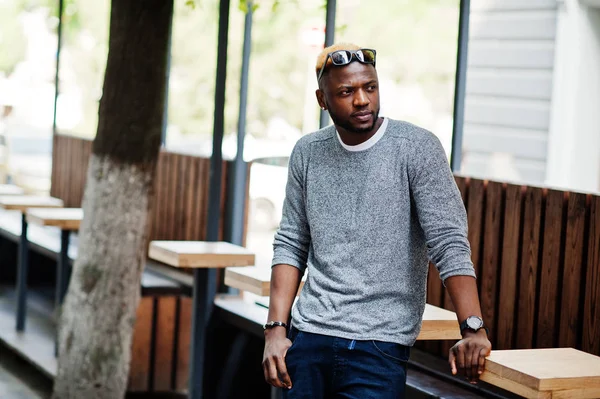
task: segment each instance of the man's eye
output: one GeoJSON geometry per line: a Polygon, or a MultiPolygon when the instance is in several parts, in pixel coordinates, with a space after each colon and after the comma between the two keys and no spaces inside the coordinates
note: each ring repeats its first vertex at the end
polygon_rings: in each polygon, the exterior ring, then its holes
{"type": "Polygon", "coordinates": [[[368,90],[373,91],[377,89],[377,86],[373,85],[371,86],[370,87],[369,85],[368,90]]]}
{"type": "Polygon", "coordinates": [[[350,91],[349,90],[345,90],[340,93],[342,95],[346,95],[350,94],[350,91]]]}

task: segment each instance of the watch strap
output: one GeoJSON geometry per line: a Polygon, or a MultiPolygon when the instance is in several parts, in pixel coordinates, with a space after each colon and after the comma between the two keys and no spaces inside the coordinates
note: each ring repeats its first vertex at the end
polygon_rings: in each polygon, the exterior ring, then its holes
{"type": "Polygon", "coordinates": [[[279,321],[271,321],[267,323],[263,326],[263,328],[264,330],[271,329],[275,327],[283,327],[287,330],[288,327],[286,323],[279,321]]]}

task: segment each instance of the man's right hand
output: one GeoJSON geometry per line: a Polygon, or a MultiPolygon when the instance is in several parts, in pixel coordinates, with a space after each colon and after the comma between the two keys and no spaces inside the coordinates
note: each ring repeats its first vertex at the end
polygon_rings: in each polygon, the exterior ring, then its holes
{"type": "Polygon", "coordinates": [[[266,382],[275,387],[291,389],[292,384],[285,362],[285,356],[292,343],[286,336],[286,329],[281,327],[274,328],[265,330],[265,346],[262,365],[266,382]]]}

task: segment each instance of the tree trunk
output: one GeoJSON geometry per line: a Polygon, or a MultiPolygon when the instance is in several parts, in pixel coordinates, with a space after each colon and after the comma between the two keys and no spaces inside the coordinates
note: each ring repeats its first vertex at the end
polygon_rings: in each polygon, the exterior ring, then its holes
{"type": "Polygon", "coordinates": [[[54,386],[53,399],[123,399],[127,387],[133,330],[140,293],[140,284],[146,252],[150,210],[156,165],[160,147],[165,93],[169,26],[172,17],[173,0],[113,0],[111,9],[109,50],[102,97],[100,103],[98,129],[88,170],[83,205],[85,217],[80,231],[79,256],[75,263],[67,295],[63,304],[60,321],[58,371],[54,386]]]}

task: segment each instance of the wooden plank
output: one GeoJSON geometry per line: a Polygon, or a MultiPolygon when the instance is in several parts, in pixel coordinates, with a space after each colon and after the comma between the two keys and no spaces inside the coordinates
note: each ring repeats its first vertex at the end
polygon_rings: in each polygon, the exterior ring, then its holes
{"type": "Polygon", "coordinates": [[[153,297],[142,297],[137,310],[136,321],[133,337],[131,364],[128,390],[133,391],[145,391],[148,389],[150,366],[150,355],[152,328],[152,323],[154,311],[153,297]]]}
{"type": "Polygon", "coordinates": [[[0,207],[7,210],[15,210],[25,212],[29,208],[59,208],[63,207],[63,201],[57,198],[41,196],[5,196],[0,198],[0,207]]]}
{"type": "Polygon", "coordinates": [[[187,390],[188,386],[189,372],[189,358],[191,338],[192,304],[191,298],[181,297],[180,300],[178,334],[177,363],[176,374],[176,383],[175,381],[176,390],[180,391],[187,390]]]}
{"type": "Polygon", "coordinates": [[[544,231],[542,259],[540,277],[539,307],[536,338],[535,345],[539,348],[544,348],[555,347],[557,342],[557,310],[558,284],[562,246],[564,192],[555,190],[548,190],[546,197],[546,206],[544,220],[544,231]]]}
{"type": "Polygon", "coordinates": [[[0,184],[0,196],[15,195],[24,195],[24,193],[23,189],[15,185],[11,184],[0,184]]]}
{"type": "Polygon", "coordinates": [[[78,230],[83,219],[83,210],[80,208],[29,208],[27,211],[27,220],[29,223],[33,223],[44,226],[53,226],[58,227],[62,230],[78,230]]]}
{"type": "Polygon", "coordinates": [[[542,188],[527,187],[524,200],[523,219],[522,247],[520,267],[519,291],[517,319],[517,327],[516,348],[528,349],[533,347],[534,333],[534,329],[536,317],[536,307],[539,255],[539,250],[541,234],[541,222],[543,210],[542,204],[543,192],[542,188]]]}
{"type": "Polygon", "coordinates": [[[587,210],[586,203],[587,199],[585,194],[573,193],[569,193],[567,217],[566,235],[564,265],[562,279],[562,287],[560,321],[559,342],[559,347],[577,347],[582,325],[582,320],[580,304],[582,274],[582,270],[585,228],[585,222],[587,210]]]}
{"type": "Polygon", "coordinates": [[[186,236],[187,224],[191,222],[189,216],[187,213],[186,201],[187,193],[189,190],[189,181],[191,156],[179,155],[178,172],[177,180],[178,182],[177,209],[177,216],[176,233],[173,239],[185,240],[186,236]]]}
{"type": "Polygon", "coordinates": [[[165,156],[164,151],[160,151],[159,158],[157,164],[156,180],[155,185],[155,199],[152,226],[152,231],[151,240],[163,239],[164,237],[161,235],[160,228],[163,207],[164,175],[164,158],[165,156]]]}
{"type": "Polygon", "coordinates": [[[185,182],[185,189],[184,193],[181,197],[183,202],[182,207],[183,212],[186,216],[183,221],[182,238],[184,240],[193,240],[191,232],[192,226],[195,222],[194,215],[194,197],[192,194],[194,191],[194,185],[196,177],[196,171],[194,168],[197,161],[194,157],[188,157],[185,166],[186,170],[184,184],[185,182]]]}
{"type": "Polygon", "coordinates": [[[221,268],[233,266],[247,266],[254,265],[255,261],[255,254],[243,247],[226,242],[177,241],[154,241],[150,243],[149,256],[150,258],[164,263],[171,266],[189,268],[221,268]]]}
{"type": "Polygon", "coordinates": [[[165,213],[166,219],[164,219],[165,227],[165,236],[172,240],[175,223],[176,202],[174,200],[177,194],[176,167],[176,161],[174,153],[167,153],[166,161],[166,175],[167,179],[165,183],[167,188],[167,193],[168,197],[166,203],[165,213]]]}
{"type": "MultiPolygon", "coordinates": [[[[501,183],[493,182],[489,182],[487,188],[485,218],[484,243],[482,263],[482,267],[480,275],[481,283],[480,295],[483,318],[485,322],[489,327],[491,331],[496,331],[496,321],[497,285],[500,262],[500,246],[502,242],[500,234],[503,210],[503,188],[501,183]]],[[[494,348],[496,337],[492,336],[494,348]]]]}
{"type": "Polygon", "coordinates": [[[200,164],[199,177],[198,183],[196,187],[196,198],[198,199],[196,211],[198,215],[198,222],[196,234],[199,238],[198,239],[204,240],[206,237],[206,231],[208,208],[208,189],[209,183],[210,163],[210,159],[203,159],[200,164]]]}
{"type": "Polygon", "coordinates": [[[582,349],[593,354],[600,355],[600,323],[600,196],[594,196],[591,201],[589,221],[590,220],[588,244],[588,248],[587,271],[585,283],[584,306],[584,322],[582,338],[582,349]]]}
{"type": "MultiPolygon", "coordinates": [[[[469,184],[468,201],[469,206],[467,215],[468,221],[468,237],[471,247],[473,264],[478,278],[480,277],[483,234],[484,221],[483,210],[485,198],[485,181],[478,179],[471,179],[469,184]]],[[[478,279],[479,286],[482,279],[478,279]]]]}
{"type": "Polygon", "coordinates": [[[496,330],[496,349],[508,349],[513,347],[515,331],[516,313],[516,301],[518,294],[518,265],[521,239],[520,235],[521,219],[522,193],[522,187],[515,185],[507,185],[505,189],[506,197],[504,211],[504,226],[502,242],[502,262],[500,270],[500,288],[499,297],[496,299],[498,307],[498,318],[496,330]]]}
{"type": "Polygon", "coordinates": [[[175,335],[175,320],[177,304],[177,297],[158,297],[157,322],[155,345],[155,358],[153,374],[154,376],[154,391],[167,391],[171,390],[173,385],[172,376],[172,371],[175,366],[173,362],[175,335]]]}
{"type": "MultiPolygon", "coordinates": [[[[600,389],[600,357],[595,356],[572,348],[553,348],[549,349],[510,350],[500,351],[493,351],[486,361],[486,373],[492,373],[513,381],[518,384],[537,391],[555,391],[586,388],[600,389]]],[[[483,374],[481,378],[485,381],[483,374]]]]}

